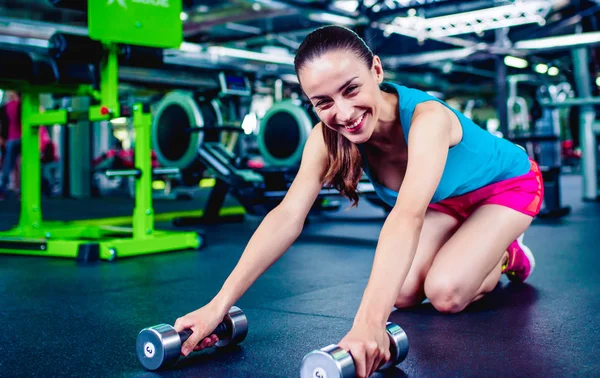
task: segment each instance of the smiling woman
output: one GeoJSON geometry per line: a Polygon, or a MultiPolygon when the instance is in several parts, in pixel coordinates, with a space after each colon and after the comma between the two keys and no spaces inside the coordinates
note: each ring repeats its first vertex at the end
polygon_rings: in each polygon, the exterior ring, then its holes
{"type": "MultiPolygon", "coordinates": [[[[390,343],[386,330],[386,323],[391,309],[418,305],[426,298],[442,313],[458,313],[491,291],[497,284],[503,272],[515,281],[525,281],[532,271],[535,263],[532,253],[522,242],[522,235],[540,209],[543,188],[539,168],[521,148],[482,129],[463,114],[423,91],[384,81],[384,72],[381,61],[355,32],[341,26],[325,26],[310,33],[299,47],[295,60],[296,72],[303,91],[310,100],[320,120],[311,131],[304,148],[299,170],[283,201],[265,217],[252,237],[238,263],[215,298],[207,305],[178,319],[175,325],[178,332],[186,328],[213,329],[227,311],[262,273],[284,254],[301,233],[305,219],[323,184],[330,184],[356,203],[358,199],[357,185],[364,169],[381,199],[392,208],[381,230],[370,276],[351,329],[338,346],[351,353],[357,377],[366,377],[390,360],[390,343]]],[[[212,345],[209,332],[196,332],[181,348],[186,355],[204,339],[201,348],[212,345]]]]}
{"type": "Polygon", "coordinates": [[[383,79],[383,70],[379,58],[374,55],[366,44],[351,30],[341,27],[328,27],[312,33],[308,36],[297,51],[294,64],[301,86],[310,99],[318,115],[326,127],[322,128],[324,141],[327,147],[329,161],[327,173],[324,180],[356,203],[358,199],[357,186],[362,174],[361,157],[357,144],[367,142],[374,131],[374,120],[393,120],[396,107],[393,96],[381,91],[379,85],[383,79]]]}

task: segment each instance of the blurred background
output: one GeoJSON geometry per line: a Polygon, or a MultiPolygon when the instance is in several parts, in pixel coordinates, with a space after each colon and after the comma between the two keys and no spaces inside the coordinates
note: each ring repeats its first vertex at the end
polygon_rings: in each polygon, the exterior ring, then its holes
{"type": "MultiPolygon", "coordinates": [[[[584,174],[583,198],[597,198],[597,139],[595,121],[598,87],[599,2],[591,0],[363,0],[259,0],[184,0],[182,4],[183,42],[179,48],[161,50],[158,57],[139,63],[132,59],[119,67],[119,98],[130,103],[140,99],[151,103],[154,119],[153,131],[174,129],[175,117],[172,112],[161,118],[164,106],[187,101],[169,96],[174,91],[184,91],[194,112],[244,130],[230,133],[227,146],[246,161],[261,167],[265,164],[295,166],[298,162],[298,152],[315,118],[299,87],[293,68],[293,57],[301,41],[312,30],[326,24],[344,25],[356,31],[383,61],[387,80],[427,91],[463,112],[484,129],[520,144],[543,165],[558,169],[548,180],[555,179],[558,174],[584,174]],[[267,131],[271,111],[292,116],[270,120],[279,133],[267,131]],[[298,107],[311,121],[305,124],[287,105],[298,107]],[[239,86],[236,94],[223,85],[239,86]]],[[[50,37],[56,33],[88,35],[87,13],[72,9],[80,6],[80,1],[0,0],[0,44],[38,51],[48,50],[50,37]]],[[[46,194],[84,197],[122,190],[124,180],[94,175],[94,167],[105,162],[109,151],[133,148],[132,124],[128,118],[119,118],[95,124],[86,135],[77,136],[91,145],[86,151],[71,151],[70,156],[83,158],[75,164],[58,164],[46,194]],[[68,176],[72,176],[70,185],[63,185],[68,176]]],[[[182,140],[180,151],[166,151],[154,140],[155,164],[188,168],[191,159],[182,162],[175,156],[184,155],[184,147],[197,141],[182,140]]],[[[88,100],[48,95],[42,99],[42,107],[53,108],[75,104],[85,109],[88,100]]],[[[59,162],[67,148],[63,127],[49,128],[48,134],[53,141],[55,160],[59,162]]],[[[156,6],[168,4],[168,0],[107,0],[114,6],[126,8],[128,2],[151,3],[156,6]]],[[[200,180],[183,178],[176,185],[196,184],[200,180]]],[[[188,118],[185,123],[193,126],[196,121],[188,118]]]]}

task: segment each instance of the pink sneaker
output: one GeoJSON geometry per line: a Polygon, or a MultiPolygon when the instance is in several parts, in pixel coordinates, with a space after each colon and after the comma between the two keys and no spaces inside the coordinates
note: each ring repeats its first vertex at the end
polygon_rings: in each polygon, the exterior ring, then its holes
{"type": "Polygon", "coordinates": [[[503,267],[502,273],[506,274],[509,280],[523,282],[531,275],[535,267],[535,259],[530,249],[526,246],[523,243],[524,234],[521,234],[517,239],[510,244],[507,250],[509,254],[508,260],[503,267]]]}

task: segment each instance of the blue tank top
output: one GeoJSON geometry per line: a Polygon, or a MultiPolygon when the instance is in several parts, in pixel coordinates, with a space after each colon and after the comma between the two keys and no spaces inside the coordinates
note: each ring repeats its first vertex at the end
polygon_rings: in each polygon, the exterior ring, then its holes
{"type": "MultiPolygon", "coordinates": [[[[408,137],[414,110],[418,104],[427,101],[436,101],[448,107],[458,118],[462,127],[463,135],[462,140],[457,144],[449,149],[447,160],[440,182],[430,202],[435,203],[447,198],[459,196],[500,181],[526,174],[530,168],[529,158],[524,150],[510,141],[495,136],[480,127],[467,117],[444,102],[422,91],[405,87],[392,83],[382,83],[382,89],[389,92],[395,90],[399,96],[399,109],[400,121],[407,144],[408,137]]],[[[371,181],[378,196],[391,207],[395,205],[398,193],[382,185],[371,175],[368,162],[362,146],[358,145],[362,154],[363,168],[365,173],[371,181]]]]}

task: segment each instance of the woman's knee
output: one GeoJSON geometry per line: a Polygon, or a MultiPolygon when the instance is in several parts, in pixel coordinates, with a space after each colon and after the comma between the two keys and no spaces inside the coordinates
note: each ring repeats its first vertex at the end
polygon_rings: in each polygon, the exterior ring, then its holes
{"type": "Polygon", "coordinates": [[[436,310],[442,313],[457,313],[462,311],[470,302],[472,298],[468,298],[464,289],[464,287],[458,279],[450,277],[446,277],[436,276],[438,277],[427,276],[424,287],[426,296],[436,310]]]}

